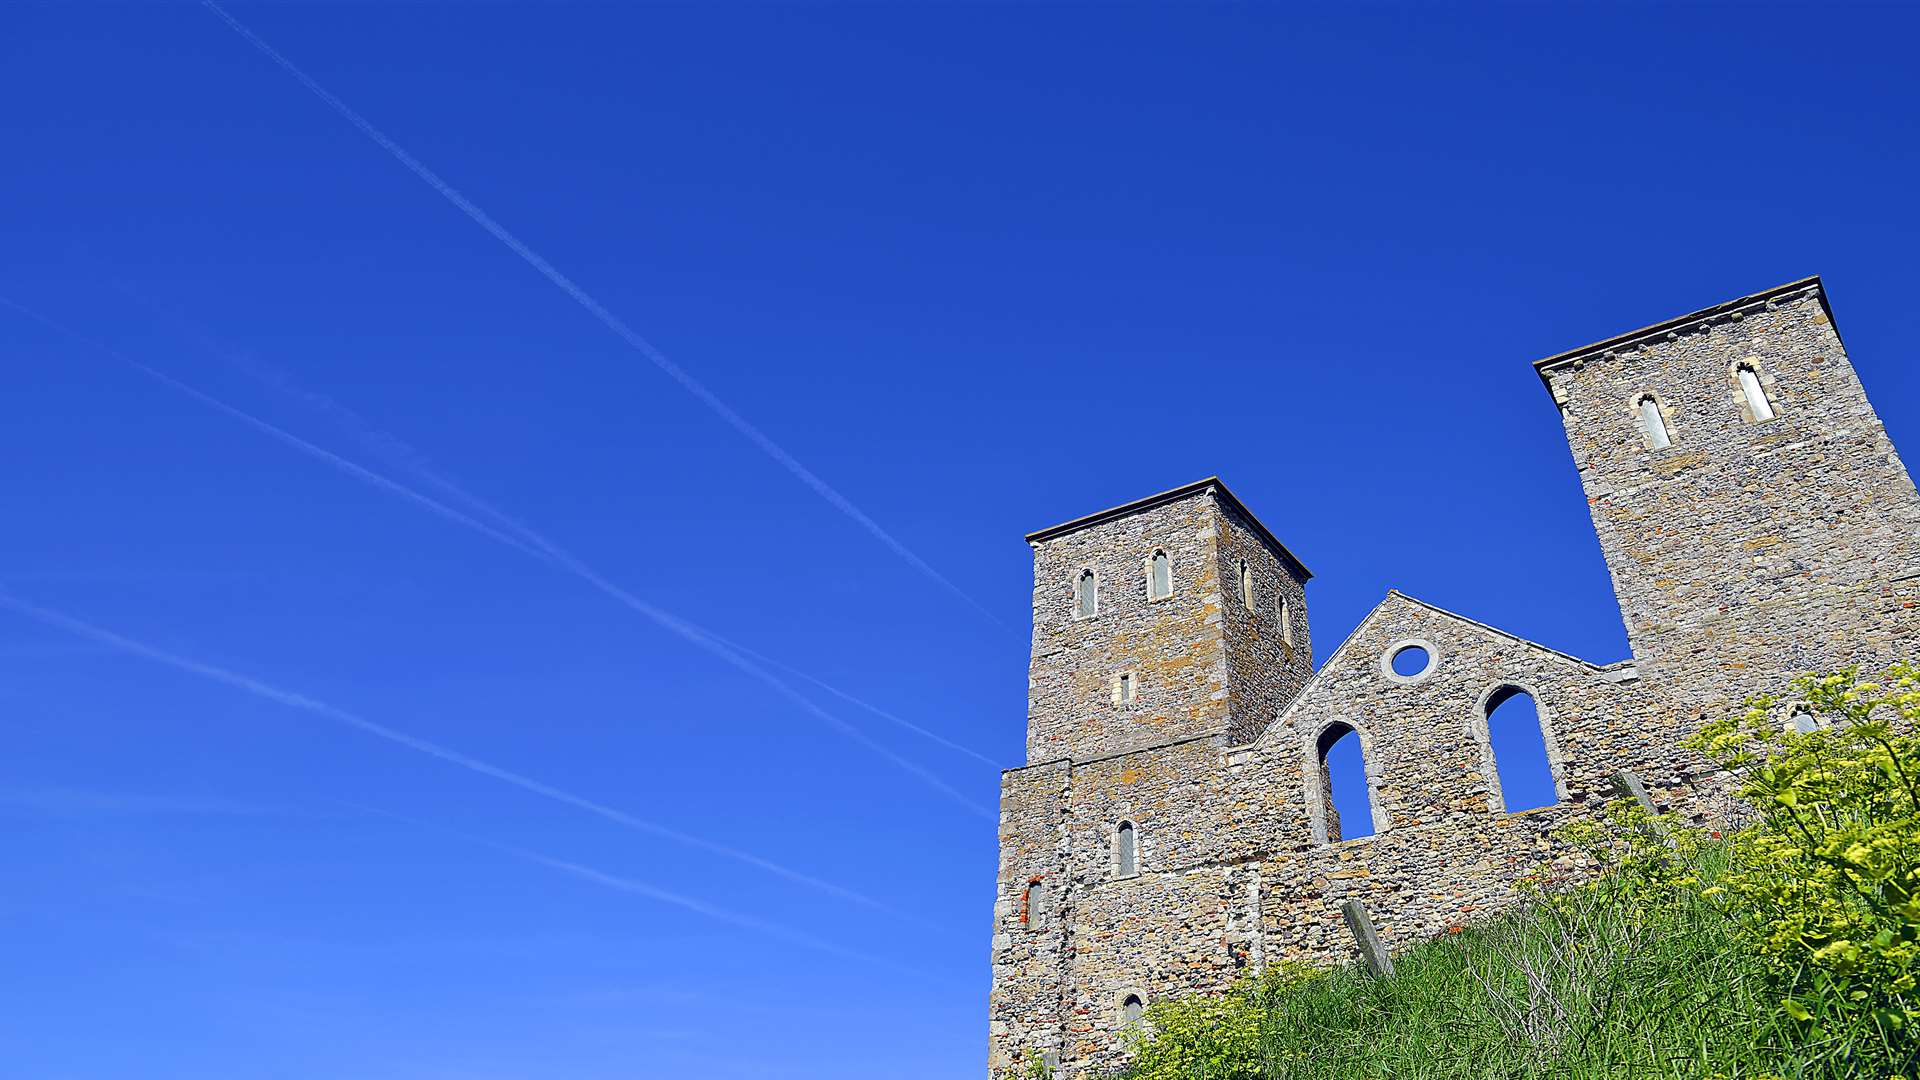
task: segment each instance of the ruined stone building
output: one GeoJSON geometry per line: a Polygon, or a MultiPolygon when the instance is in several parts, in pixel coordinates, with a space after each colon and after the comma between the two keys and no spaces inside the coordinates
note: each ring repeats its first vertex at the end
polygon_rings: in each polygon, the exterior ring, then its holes
{"type": "Polygon", "coordinates": [[[1149,1002],[1223,987],[1277,960],[1342,961],[1354,947],[1339,915],[1343,900],[1361,899],[1389,946],[1403,946],[1509,904],[1514,881],[1552,854],[1549,831],[1611,798],[1610,776],[1633,769],[1664,808],[1703,820],[1713,776],[1680,742],[1714,711],[1801,673],[1855,662],[1876,666],[1910,654],[1920,593],[1920,499],[1849,363],[1819,279],[1808,278],[1551,357],[1533,365],[1560,414],[1630,640],[1632,658],[1599,664],[1576,658],[1393,591],[1314,670],[1304,564],[1215,477],[1032,533],[1035,573],[1026,765],[1003,774],[990,998],[990,1074],[1017,1075],[1038,1057],[1067,1077],[1091,1076],[1123,1062],[1121,1032],[1149,1002]],[[1487,729],[1488,711],[1516,693],[1532,696],[1558,802],[1526,813],[1507,813],[1487,729]],[[1326,750],[1349,731],[1360,740],[1373,834],[1345,841],[1329,795],[1326,750]]]}

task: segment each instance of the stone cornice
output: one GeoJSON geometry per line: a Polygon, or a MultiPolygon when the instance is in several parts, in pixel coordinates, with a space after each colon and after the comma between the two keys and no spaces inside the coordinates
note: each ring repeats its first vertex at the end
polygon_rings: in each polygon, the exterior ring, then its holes
{"type": "Polygon", "coordinates": [[[1030,533],[1025,538],[1029,544],[1036,545],[1066,534],[1198,494],[1212,494],[1223,507],[1240,516],[1254,533],[1285,563],[1293,568],[1303,582],[1311,578],[1311,573],[1297,557],[1236,497],[1220,478],[1216,475],[1030,533]]]}
{"type": "Polygon", "coordinates": [[[1651,341],[1674,338],[1700,324],[1723,320],[1739,320],[1750,310],[1796,299],[1808,293],[1817,296],[1831,323],[1832,315],[1820,276],[1814,275],[1631,331],[1535,361],[1532,366],[1550,390],[1549,372],[1595,357],[1636,348],[1651,341]]]}

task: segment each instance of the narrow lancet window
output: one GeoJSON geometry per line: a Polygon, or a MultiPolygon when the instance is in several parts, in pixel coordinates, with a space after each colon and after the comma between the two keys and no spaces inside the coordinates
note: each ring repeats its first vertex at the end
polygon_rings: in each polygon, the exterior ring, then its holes
{"type": "Polygon", "coordinates": [[[1026,891],[1025,904],[1025,919],[1029,930],[1040,930],[1045,928],[1047,916],[1047,890],[1044,883],[1036,881],[1029,884],[1026,891]]]}
{"type": "Polygon", "coordinates": [[[1137,681],[1131,672],[1122,672],[1116,677],[1115,694],[1116,704],[1128,704],[1134,701],[1137,691],[1137,681]]]}
{"type": "Polygon", "coordinates": [[[1076,617],[1085,618],[1092,617],[1097,611],[1097,588],[1094,570],[1084,569],[1080,572],[1076,585],[1076,617]]]}
{"type": "Polygon", "coordinates": [[[1652,394],[1641,396],[1638,405],[1639,420],[1648,448],[1657,450],[1668,448],[1671,444],[1669,434],[1657,400],[1652,394]]]}
{"type": "Polygon", "coordinates": [[[1295,645],[1295,640],[1289,603],[1283,598],[1280,603],[1278,615],[1282,642],[1290,649],[1295,645]]]}
{"type": "Polygon", "coordinates": [[[1239,586],[1241,598],[1245,606],[1250,610],[1254,607],[1255,601],[1253,575],[1251,567],[1242,559],[1239,563],[1239,586]]]}
{"type": "Polygon", "coordinates": [[[1149,582],[1149,597],[1154,600],[1165,599],[1172,595],[1172,587],[1170,561],[1165,551],[1155,551],[1150,561],[1149,582]]]}
{"type": "Polygon", "coordinates": [[[1137,847],[1135,827],[1131,822],[1123,821],[1117,826],[1115,840],[1115,876],[1124,877],[1134,876],[1138,872],[1137,847]]]}
{"type": "Polygon", "coordinates": [[[1774,419],[1775,414],[1754,367],[1748,364],[1741,364],[1738,368],[1736,374],[1749,416],[1754,424],[1774,419]]]}

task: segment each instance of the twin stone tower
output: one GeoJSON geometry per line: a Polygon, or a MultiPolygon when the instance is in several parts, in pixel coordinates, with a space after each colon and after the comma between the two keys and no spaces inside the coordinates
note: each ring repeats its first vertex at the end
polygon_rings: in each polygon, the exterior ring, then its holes
{"type": "Polygon", "coordinates": [[[1596,665],[1392,591],[1315,671],[1303,564],[1215,477],[1036,532],[1027,764],[1003,774],[992,954],[989,1071],[996,1078],[1022,1075],[1038,1059],[1066,1078],[1097,1075],[1124,1062],[1123,1030],[1153,1001],[1221,988],[1281,960],[1333,961],[1352,955],[1341,904],[1361,900],[1388,946],[1405,946],[1511,904],[1515,880],[1564,854],[1549,833],[1614,796],[1609,778],[1624,768],[1643,778],[1661,808],[1705,822],[1726,794],[1705,760],[1678,745],[1704,721],[1752,693],[1781,691],[1794,674],[1858,663],[1871,668],[1911,656],[1920,614],[1920,499],[1847,358],[1820,281],[1812,277],[1554,356],[1533,365],[1560,412],[1629,637],[1632,659],[1596,665]],[[1507,813],[1486,723],[1492,707],[1520,692],[1532,696],[1558,801],[1542,809],[1507,813]],[[1372,834],[1346,840],[1330,795],[1326,751],[1349,732],[1360,739],[1372,834]]]}

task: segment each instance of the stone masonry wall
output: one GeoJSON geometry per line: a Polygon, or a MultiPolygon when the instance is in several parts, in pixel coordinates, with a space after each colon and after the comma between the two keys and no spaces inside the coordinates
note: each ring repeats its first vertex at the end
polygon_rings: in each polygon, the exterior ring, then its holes
{"type": "Polygon", "coordinates": [[[1082,758],[1227,728],[1229,716],[1226,649],[1219,629],[1219,581],[1212,534],[1215,513],[1211,499],[1199,491],[1188,497],[1035,545],[1033,648],[1029,683],[1028,762],[1082,758]],[[1174,588],[1169,599],[1148,600],[1146,563],[1156,548],[1168,551],[1174,588]],[[1095,570],[1099,602],[1093,618],[1075,615],[1074,581],[1085,567],[1095,570]],[[1137,697],[1130,705],[1113,701],[1113,679],[1124,670],[1138,679],[1137,697]]]}
{"type": "Polygon", "coordinates": [[[1517,877],[1567,855],[1548,839],[1549,830],[1611,796],[1608,777],[1622,766],[1638,769],[1662,802],[1704,821],[1709,806],[1694,794],[1702,766],[1677,750],[1676,713],[1651,708],[1631,667],[1599,668],[1392,593],[1255,742],[1241,746],[1217,734],[1080,762],[1055,763],[1008,772],[1009,791],[1032,772],[1052,791],[1066,769],[1065,797],[1039,808],[1004,803],[1002,835],[1026,837],[1043,828],[1038,816],[1059,814],[1063,860],[1048,958],[1060,968],[1058,1009],[1015,1015],[1009,1008],[1027,962],[1015,897],[1028,869],[1004,865],[996,937],[994,1076],[1011,1075],[1027,1053],[1057,1052],[1064,1076],[1092,1075],[1121,1063],[1121,1002],[1131,993],[1148,1002],[1224,988],[1244,973],[1280,959],[1324,961],[1348,958],[1352,947],[1338,912],[1345,898],[1363,899],[1390,945],[1409,944],[1510,904],[1517,877]],[[1556,806],[1512,815],[1503,811],[1484,719],[1486,698],[1507,685],[1533,694],[1563,800],[1556,806]],[[1315,738],[1334,722],[1360,732],[1375,805],[1375,835],[1331,844],[1315,838],[1321,773],[1315,738]],[[1381,660],[1409,639],[1423,642],[1434,656],[1425,677],[1411,683],[1388,678],[1381,660]],[[1131,821],[1138,837],[1138,874],[1120,876],[1113,858],[1115,828],[1131,821]]]}
{"type": "Polygon", "coordinates": [[[1622,768],[1638,772],[1659,805],[1703,826],[1728,810],[1724,778],[1679,745],[1711,711],[1749,693],[1781,690],[1793,673],[1855,660],[1876,664],[1911,655],[1920,637],[1920,499],[1860,388],[1814,281],[1750,297],[1540,364],[1566,427],[1634,651],[1633,661],[1596,666],[1391,591],[1310,678],[1303,571],[1209,488],[1038,542],[1028,766],[1003,774],[1000,868],[994,915],[989,1074],[1011,1078],[1040,1056],[1064,1078],[1096,1077],[1124,1063],[1122,1003],[1222,990],[1243,974],[1283,960],[1345,961],[1354,948],[1338,912],[1345,899],[1361,899],[1389,947],[1405,947],[1513,904],[1516,880],[1531,873],[1577,874],[1579,859],[1552,839],[1555,828],[1613,798],[1609,777],[1622,768]],[[1489,699],[1515,688],[1533,697],[1559,801],[1543,809],[1507,813],[1485,723],[1489,699]],[[1320,755],[1323,733],[1348,728],[1360,735],[1375,835],[1339,840],[1320,755]],[[1734,364],[1760,366],[1777,419],[1757,423],[1738,398],[1734,364]],[[1103,609],[1096,620],[1071,619],[1071,571],[1084,564],[1100,571],[1103,609]],[[1669,420],[1673,447],[1648,450],[1632,405],[1651,389],[1669,420]],[[1144,560],[1159,545],[1175,557],[1175,598],[1147,602],[1144,560]],[[1120,665],[1142,671],[1140,708],[1115,710],[1106,687],[1120,665]],[[1428,649],[1432,663],[1416,677],[1394,675],[1386,659],[1408,642],[1428,649]],[[1121,821],[1137,839],[1136,873],[1123,873],[1114,849],[1121,821]],[[1243,557],[1255,571],[1256,604],[1240,603],[1236,576],[1243,557]],[[1295,621],[1293,648],[1283,647],[1276,615],[1283,596],[1295,621]]]}
{"type": "Polygon", "coordinates": [[[1303,576],[1260,538],[1253,525],[1231,507],[1221,506],[1217,517],[1219,576],[1224,596],[1221,606],[1225,623],[1230,693],[1230,736],[1234,742],[1249,742],[1296,696],[1312,674],[1312,654],[1303,576]],[[1244,561],[1253,573],[1253,605],[1243,603],[1238,584],[1239,565],[1244,561]],[[1280,623],[1283,609],[1291,629],[1280,623]]]}
{"type": "Polygon", "coordinates": [[[1034,628],[1029,683],[1028,762],[1079,759],[1232,728],[1247,739],[1311,676],[1311,657],[1303,574],[1267,546],[1253,527],[1204,484],[1165,503],[1035,542],[1034,628]],[[1163,549],[1171,560],[1172,595],[1163,599],[1149,598],[1149,559],[1163,549]],[[1087,568],[1094,572],[1099,602],[1091,618],[1078,615],[1075,582],[1087,568]],[[1238,601],[1238,563],[1244,558],[1255,573],[1256,605],[1251,611],[1238,601]],[[1294,645],[1284,645],[1277,613],[1284,597],[1294,629],[1294,645]],[[1124,672],[1135,687],[1133,701],[1122,700],[1115,681],[1124,672]]]}
{"type": "Polygon", "coordinates": [[[1648,679],[1663,686],[1679,708],[1712,708],[1745,692],[1751,671],[1816,670],[1856,660],[1874,665],[1892,658],[1884,646],[1912,638],[1920,563],[1920,497],[1874,412],[1834,327],[1817,281],[1763,294],[1551,366],[1544,371],[1563,418],[1634,650],[1648,679]],[[1655,393],[1668,422],[1671,447],[1650,450],[1633,411],[1639,395],[1655,393]],[[1740,363],[1754,366],[1776,416],[1758,423],[1748,410],[1735,374],[1740,363]]]}

